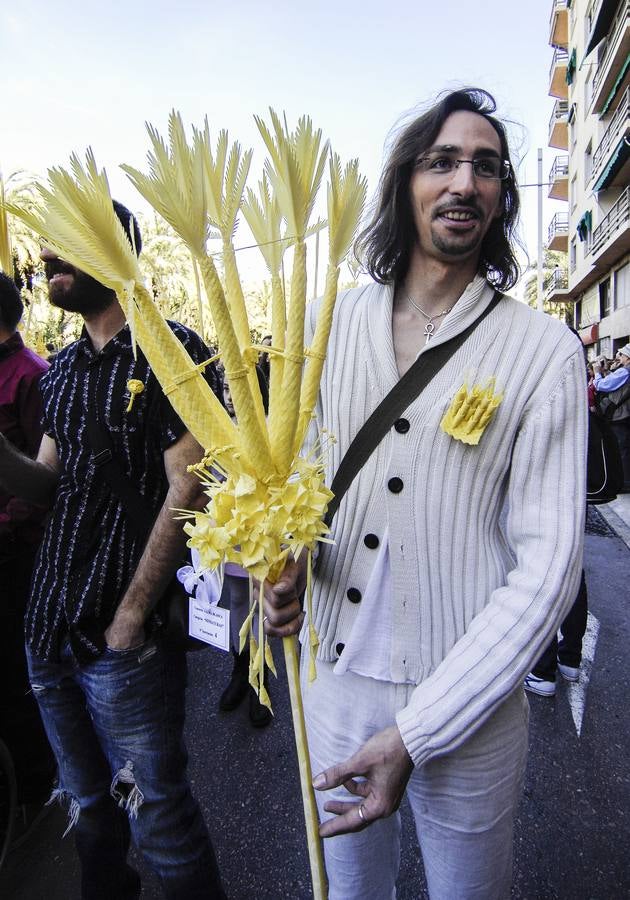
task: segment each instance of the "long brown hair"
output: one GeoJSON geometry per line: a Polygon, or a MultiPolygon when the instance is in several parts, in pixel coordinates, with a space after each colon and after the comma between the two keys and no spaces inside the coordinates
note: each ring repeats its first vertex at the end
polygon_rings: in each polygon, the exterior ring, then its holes
{"type": "MultiPolygon", "coordinates": [[[[355,253],[371,276],[379,283],[400,283],[407,273],[416,232],[410,199],[410,181],[416,159],[433,144],[448,116],[457,111],[469,111],[483,116],[492,126],[499,136],[502,158],[509,161],[509,150],[505,127],[493,114],[496,110],[496,103],[492,95],[482,89],[466,88],[444,94],[433,107],[416,118],[400,132],[391,150],[380,180],[372,220],[359,236],[355,245],[355,253]]],[[[520,272],[511,244],[514,239],[520,204],[514,168],[510,166],[509,177],[502,182],[503,200],[503,215],[492,222],[481,247],[479,270],[497,289],[503,291],[512,287],[518,279],[520,272]]]]}

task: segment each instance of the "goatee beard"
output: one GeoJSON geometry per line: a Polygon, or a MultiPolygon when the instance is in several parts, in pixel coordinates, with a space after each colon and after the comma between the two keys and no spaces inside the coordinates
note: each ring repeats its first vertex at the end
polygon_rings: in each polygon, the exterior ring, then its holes
{"type": "Polygon", "coordinates": [[[57,259],[45,263],[45,270],[49,285],[49,299],[52,305],[68,312],[88,315],[105,311],[117,299],[114,292],[90,276],[61,260],[57,259]],[[72,284],[68,289],[64,289],[62,285],[49,280],[56,274],[68,274],[72,276],[72,284]]]}

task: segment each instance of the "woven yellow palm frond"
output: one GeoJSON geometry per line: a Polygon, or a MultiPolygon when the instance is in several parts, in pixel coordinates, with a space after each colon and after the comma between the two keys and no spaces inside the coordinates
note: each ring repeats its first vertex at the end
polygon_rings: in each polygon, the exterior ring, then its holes
{"type": "Polygon", "coordinates": [[[194,139],[199,145],[203,159],[203,166],[207,197],[207,213],[210,223],[219,229],[222,236],[233,235],[236,227],[236,221],[248,177],[253,151],[249,150],[243,152],[239,142],[234,142],[228,151],[228,131],[220,130],[215,154],[212,149],[208,122],[206,118],[203,131],[194,130],[194,139]]]}
{"type": "Polygon", "coordinates": [[[88,150],[85,169],[75,154],[71,158],[71,172],[61,168],[49,169],[49,188],[40,187],[41,202],[33,212],[27,212],[16,206],[10,206],[10,211],[28,223],[59,256],[115,291],[131,323],[137,308],[141,314],[137,318],[138,339],[147,360],[167,391],[173,406],[203,446],[209,447],[230,445],[239,450],[238,434],[226,412],[203,378],[200,371],[162,317],[149,293],[143,285],[136,255],[114,210],[105,171],[98,171],[92,152],[88,150]]]}
{"type": "Polygon", "coordinates": [[[330,178],[327,198],[329,230],[329,261],[331,265],[338,266],[346,256],[354,239],[364,209],[367,192],[367,179],[360,175],[358,158],[348,162],[342,172],[341,159],[335,152],[330,158],[330,178]]]}
{"type": "Polygon", "coordinates": [[[277,199],[272,192],[267,174],[263,173],[262,179],[258,184],[258,195],[249,187],[246,192],[246,198],[243,202],[242,207],[243,214],[258,245],[271,277],[280,273],[282,260],[288,241],[283,240],[282,227],[283,216],[277,199]]]}
{"type": "MultiPolygon", "coordinates": [[[[241,351],[229,307],[242,290],[236,265],[227,273],[225,290],[205,245],[211,219],[208,207],[208,185],[204,165],[206,142],[198,131],[189,145],[179,114],[170,114],[168,145],[150,125],[149,175],[123,167],[138,189],[180,236],[198,263],[212,312],[238,419],[236,429],[189,356],[166,323],[140,278],[137,260],[113,208],[105,173],[99,173],[91,155],[84,171],[77,157],[72,157],[71,174],[60,168],[49,173],[50,187],[41,191],[42,207],[31,216],[32,224],[59,255],[112,288],[136,314],[138,342],[179,416],[209,452],[199,468],[210,500],[205,512],[190,514],[186,528],[191,544],[213,565],[222,558],[239,562],[259,578],[277,579],[290,552],[297,556],[304,546],[310,551],[328,533],[323,518],[332,493],[325,487],[322,460],[294,458],[293,449],[299,406],[306,293],[306,253],[304,239],[328,149],[321,150],[321,137],[306,118],[282,148],[285,157],[294,160],[285,190],[286,209],[300,217],[294,261],[283,383],[276,407],[278,420],[292,423],[277,445],[279,464],[274,466],[264,421],[260,422],[250,382],[251,355],[241,351]],[[300,197],[294,205],[287,194],[294,186],[300,197]]],[[[293,638],[284,640],[307,829],[314,898],[324,900],[325,882],[300,695],[296,642],[293,638]]],[[[249,163],[235,153],[226,163],[219,222],[235,225],[249,163]]],[[[252,677],[262,703],[270,703],[264,688],[264,664],[271,661],[260,612],[258,637],[252,656],[252,677]]],[[[224,240],[224,252],[233,252],[230,233],[224,240]]],[[[311,634],[313,653],[316,635],[311,634]]]]}
{"type": "MultiPolygon", "coordinates": [[[[195,142],[202,159],[207,203],[207,213],[210,224],[219,229],[222,238],[225,281],[225,295],[241,352],[251,345],[250,329],[244,297],[238,272],[232,239],[236,229],[238,216],[252,159],[252,150],[242,152],[240,143],[234,142],[228,152],[228,134],[226,130],[220,131],[215,154],[212,150],[209,126],[206,118],[203,131],[193,129],[195,142]]],[[[261,429],[266,438],[266,429],[264,425],[264,410],[253,363],[248,378],[261,429]]]]}
{"type": "Polygon", "coordinates": [[[193,129],[194,141],[199,148],[202,164],[206,194],[206,214],[211,222],[222,232],[224,177],[229,138],[227,130],[222,129],[219,134],[216,145],[216,151],[213,153],[208,121],[206,116],[203,130],[193,129]]]}
{"type": "Polygon", "coordinates": [[[329,148],[328,141],[323,144],[321,130],[314,131],[310,118],[300,117],[296,130],[292,132],[280,122],[278,115],[270,109],[271,129],[258,117],[254,117],[270,155],[265,167],[282,214],[286,220],[289,235],[296,240],[294,251],[281,392],[283,403],[270,408],[269,427],[271,445],[274,462],[279,472],[287,472],[293,460],[299,414],[299,399],[304,349],[304,319],[306,304],[306,247],[304,239],[324,170],[329,148]]]}
{"type": "Polygon", "coordinates": [[[11,242],[8,220],[6,210],[4,206],[5,200],[5,192],[4,181],[0,173],[0,269],[13,278],[13,264],[11,242]]]}
{"type": "MultiPolygon", "coordinates": [[[[194,130],[194,140],[202,159],[209,223],[219,229],[222,238],[224,274],[225,278],[225,298],[241,355],[252,345],[247,311],[232,241],[251,163],[252,151],[242,152],[240,143],[234,142],[228,152],[228,132],[221,129],[217,143],[216,154],[212,150],[209,126],[206,117],[203,131],[194,130]]],[[[264,409],[255,368],[255,356],[242,356],[247,366],[247,382],[257,422],[257,434],[264,443],[264,454],[271,460],[264,409]]],[[[228,366],[226,373],[234,375],[234,369],[228,366]]]]}
{"type": "Polygon", "coordinates": [[[135,282],[141,280],[137,258],[126,234],[113,209],[106,172],[98,170],[93,152],[87,149],[85,169],[76,155],[71,156],[71,173],[61,168],[53,168],[48,171],[49,188],[37,185],[41,200],[40,208],[29,211],[8,203],[7,210],[21,219],[40,236],[51,249],[67,261],[115,291],[120,298],[128,297],[135,282]]]}
{"type": "Polygon", "coordinates": [[[183,124],[180,114],[173,110],[169,118],[169,147],[156,129],[150,123],[146,125],[152,147],[147,155],[150,174],[146,174],[128,165],[121,166],[139,192],[181,237],[194,254],[199,255],[205,252],[208,235],[205,184],[201,147],[194,141],[192,149],[187,143],[183,124]]]}
{"type": "Polygon", "coordinates": [[[226,234],[233,235],[236,228],[236,218],[240,209],[247,178],[249,173],[253,151],[249,150],[242,155],[240,145],[235,142],[231,147],[225,174],[225,183],[223,213],[224,218],[223,229],[226,234]]]}
{"type": "Polygon", "coordinates": [[[242,208],[244,216],[259,247],[271,276],[272,314],[272,343],[273,351],[270,356],[269,408],[273,410],[278,409],[281,402],[283,373],[284,367],[282,352],[285,348],[286,326],[286,304],[282,280],[280,275],[283,256],[288,243],[282,239],[282,227],[283,219],[279,204],[271,189],[267,175],[263,172],[263,178],[258,184],[258,197],[251,189],[247,189],[247,199],[243,201],[242,208]]]}
{"type": "Polygon", "coordinates": [[[322,145],[322,130],[314,131],[310,117],[301,117],[295,131],[291,132],[283,125],[274,110],[270,109],[273,133],[259,116],[254,118],[270,155],[265,169],[273,186],[290,234],[298,240],[303,239],[322,178],[329,149],[328,141],[322,145]]]}

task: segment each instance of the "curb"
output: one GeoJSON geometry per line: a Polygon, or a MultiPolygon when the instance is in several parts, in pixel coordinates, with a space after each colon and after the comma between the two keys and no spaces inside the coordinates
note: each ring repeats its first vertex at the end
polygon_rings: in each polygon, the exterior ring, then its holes
{"type": "Polygon", "coordinates": [[[630,525],[611,508],[609,504],[601,504],[596,507],[598,511],[617,535],[626,545],[630,550],[630,525]]]}

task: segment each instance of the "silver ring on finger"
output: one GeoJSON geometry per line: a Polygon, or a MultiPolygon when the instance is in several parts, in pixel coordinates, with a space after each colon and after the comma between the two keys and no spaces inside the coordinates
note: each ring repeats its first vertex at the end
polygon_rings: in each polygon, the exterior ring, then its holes
{"type": "Polygon", "coordinates": [[[268,617],[266,614],[263,618],[263,625],[268,621],[268,617]]]}
{"type": "Polygon", "coordinates": [[[367,823],[367,821],[364,814],[364,804],[360,804],[358,807],[358,814],[363,823],[367,823]]]}

